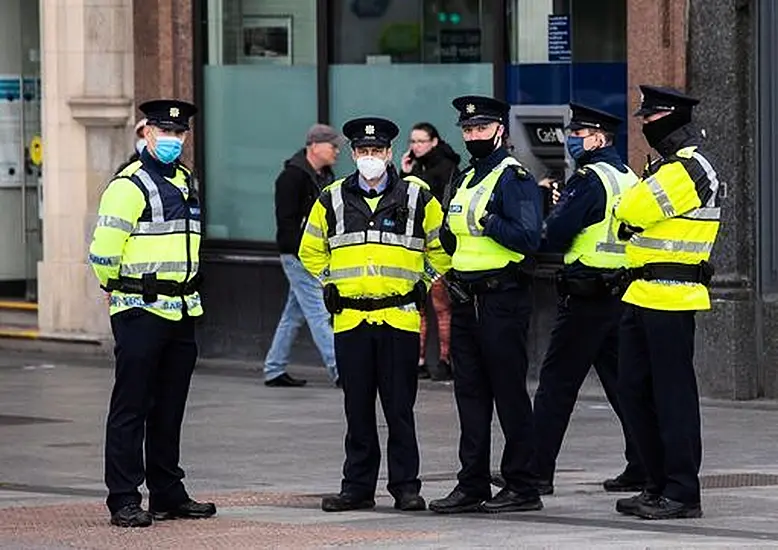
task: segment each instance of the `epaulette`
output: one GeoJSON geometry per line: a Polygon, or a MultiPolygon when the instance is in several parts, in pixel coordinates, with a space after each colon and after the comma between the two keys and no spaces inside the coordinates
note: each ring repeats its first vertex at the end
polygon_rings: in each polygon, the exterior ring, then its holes
{"type": "Polygon", "coordinates": [[[697,146],[691,146],[680,149],[673,155],[679,158],[688,159],[692,159],[693,155],[697,148],[697,146]]]}
{"type": "Polygon", "coordinates": [[[581,177],[587,177],[591,174],[591,170],[587,167],[580,167],[575,170],[574,174],[581,177]]]}
{"type": "Polygon", "coordinates": [[[429,190],[429,185],[425,181],[420,178],[416,176],[408,175],[401,179],[410,184],[414,184],[422,188],[422,189],[429,190]]]}
{"type": "Polygon", "coordinates": [[[125,167],[119,172],[115,175],[113,179],[125,178],[129,177],[133,175],[141,168],[142,164],[142,160],[136,160],[125,167]]]}
{"type": "Polygon", "coordinates": [[[519,179],[527,179],[530,177],[530,173],[523,165],[519,164],[510,164],[507,168],[512,169],[519,179]]]}

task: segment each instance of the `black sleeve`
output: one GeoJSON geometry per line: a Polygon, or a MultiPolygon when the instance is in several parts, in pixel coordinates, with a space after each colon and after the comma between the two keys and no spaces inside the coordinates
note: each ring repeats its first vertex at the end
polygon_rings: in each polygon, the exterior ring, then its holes
{"type": "Polygon", "coordinates": [[[279,249],[282,253],[290,253],[297,250],[302,232],[301,223],[307,213],[301,212],[302,198],[302,187],[299,179],[290,169],[285,169],[278,177],[275,183],[275,207],[277,227],[277,242],[279,249]]]}

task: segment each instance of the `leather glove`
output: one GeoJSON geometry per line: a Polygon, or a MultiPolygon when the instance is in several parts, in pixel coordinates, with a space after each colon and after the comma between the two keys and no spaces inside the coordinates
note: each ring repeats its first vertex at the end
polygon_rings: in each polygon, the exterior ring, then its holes
{"type": "Polygon", "coordinates": [[[617,233],[617,237],[621,240],[625,241],[629,240],[634,234],[642,232],[643,230],[642,228],[634,227],[628,225],[622,222],[619,227],[617,233]]]}

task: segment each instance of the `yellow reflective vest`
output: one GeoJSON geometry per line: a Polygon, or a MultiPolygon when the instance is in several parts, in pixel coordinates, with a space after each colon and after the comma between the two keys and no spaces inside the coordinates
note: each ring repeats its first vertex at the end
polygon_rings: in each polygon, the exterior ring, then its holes
{"type": "Polygon", "coordinates": [[[598,177],[606,192],[606,206],[604,219],[599,222],[587,227],[576,236],[569,249],[564,256],[564,264],[571,264],[579,260],[585,266],[597,268],[615,269],[626,265],[625,244],[619,241],[617,237],[619,222],[613,214],[614,207],[621,195],[638,181],[637,175],[627,167],[627,172],[623,173],[604,161],[584,166],[582,170],[592,170],[598,177]]]}
{"type": "MultiPolygon", "coordinates": [[[[651,166],[650,174],[644,177],[632,188],[624,193],[615,211],[615,216],[630,227],[643,229],[631,237],[626,246],[627,263],[631,268],[659,262],[697,265],[703,260],[708,261],[719,229],[720,221],[719,179],[712,165],[695,145],[683,149],[651,166]]],[[[673,311],[710,309],[709,291],[703,284],[665,280],[640,280],[632,281],[623,298],[625,302],[651,309],[673,311]]]]}
{"type": "MultiPolygon", "coordinates": [[[[358,187],[358,174],[337,181],[327,187],[312,208],[300,245],[299,256],[304,267],[324,284],[334,283],[343,298],[378,298],[409,293],[420,279],[430,284],[428,277],[434,278],[447,272],[450,267],[450,259],[441,246],[439,235],[443,216],[440,204],[432,195],[424,182],[412,176],[401,179],[394,173],[390,173],[388,186],[382,194],[374,198],[366,198],[358,187]]],[[[334,315],[334,329],[336,333],[353,329],[363,322],[374,324],[386,323],[397,329],[418,332],[420,327],[420,316],[414,304],[367,312],[348,309],[334,315]]]]}
{"type": "Polygon", "coordinates": [[[505,268],[510,262],[519,263],[524,259],[524,255],[506,248],[490,237],[483,235],[484,227],[479,223],[486,211],[487,205],[504,170],[514,166],[521,171],[525,170],[515,158],[508,156],[503,160],[477,184],[470,188],[467,187],[475,172],[473,167],[467,172],[449,206],[448,213],[448,225],[450,230],[456,237],[457,246],[452,258],[452,266],[456,271],[470,272],[505,268]]]}
{"type": "MultiPolygon", "coordinates": [[[[101,197],[97,222],[89,252],[89,261],[102,287],[117,278],[142,279],[145,274],[155,274],[158,280],[182,283],[193,279],[198,272],[200,240],[200,207],[189,170],[177,162],[170,177],[161,176],[154,167],[138,160],[125,167],[109,184],[101,197]]],[[[182,297],[158,294],[156,302],[146,303],[141,294],[126,293],[115,290],[110,295],[110,315],[132,308],[141,308],[170,320],[180,320],[183,315],[182,297]]],[[[203,312],[199,293],[195,292],[184,297],[188,316],[200,316],[203,312]]]]}

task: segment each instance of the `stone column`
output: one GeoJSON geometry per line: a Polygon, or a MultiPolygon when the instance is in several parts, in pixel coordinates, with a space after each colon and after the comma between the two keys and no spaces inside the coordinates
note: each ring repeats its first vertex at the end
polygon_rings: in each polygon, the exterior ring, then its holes
{"type": "Polygon", "coordinates": [[[106,338],[109,334],[107,307],[86,259],[101,191],[117,166],[132,150],[133,45],[132,34],[132,0],[70,0],[66,2],[41,1],[43,113],[43,137],[45,145],[44,184],[43,260],[39,265],[39,325],[43,334],[71,337],[89,337],[106,338]]]}

